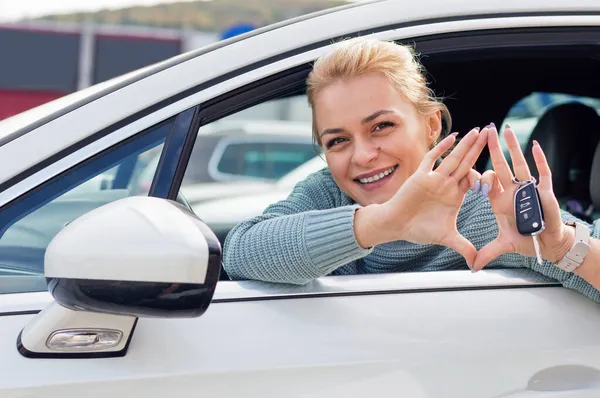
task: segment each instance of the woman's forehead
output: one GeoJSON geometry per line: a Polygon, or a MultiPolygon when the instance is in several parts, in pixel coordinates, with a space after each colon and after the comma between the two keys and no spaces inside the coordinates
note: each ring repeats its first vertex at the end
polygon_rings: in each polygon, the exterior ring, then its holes
{"type": "Polygon", "coordinates": [[[363,91],[355,91],[335,90],[328,92],[324,92],[322,97],[315,100],[315,121],[319,130],[329,128],[342,127],[336,125],[349,123],[358,124],[364,124],[364,120],[376,114],[379,116],[393,114],[404,118],[412,113],[411,104],[405,97],[395,93],[366,93],[363,91]]]}
{"type": "Polygon", "coordinates": [[[328,114],[340,112],[343,113],[350,109],[364,113],[365,116],[380,109],[393,108],[402,108],[410,105],[409,101],[397,90],[395,86],[389,83],[387,79],[379,76],[363,76],[348,80],[348,79],[338,81],[326,87],[319,93],[315,97],[315,109],[318,113],[328,114]]]}

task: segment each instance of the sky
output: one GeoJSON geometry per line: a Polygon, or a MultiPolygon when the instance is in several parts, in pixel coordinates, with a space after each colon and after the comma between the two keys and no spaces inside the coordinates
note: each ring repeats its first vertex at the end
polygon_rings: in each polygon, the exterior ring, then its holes
{"type": "Polygon", "coordinates": [[[192,0],[0,0],[0,21],[7,22],[29,17],[37,17],[43,15],[58,13],[66,13],[80,11],[91,11],[106,8],[119,8],[138,5],[148,5],[170,3],[186,1],[194,1],[192,0]]]}
{"type": "MultiPolygon", "coordinates": [[[[19,19],[57,13],[67,13],[79,11],[91,11],[106,8],[120,8],[129,6],[161,4],[195,0],[0,0],[0,22],[7,22],[14,21],[19,19]]],[[[213,1],[211,0],[201,0],[204,1],[213,1]]]]}

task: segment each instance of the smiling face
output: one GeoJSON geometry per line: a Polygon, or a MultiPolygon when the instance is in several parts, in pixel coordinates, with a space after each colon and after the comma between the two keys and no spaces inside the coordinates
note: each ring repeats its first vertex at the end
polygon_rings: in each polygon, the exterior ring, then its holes
{"type": "Polygon", "coordinates": [[[441,117],[439,112],[426,116],[419,113],[416,107],[391,84],[383,75],[370,74],[364,76],[338,81],[326,87],[315,96],[314,103],[315,126],[325,153],[327,163],[333,177],[340,189],[361,205],[380,204],[389,200],[406,180],[416,171],[423,157],[435,141],[441,131],[441,117]]]}

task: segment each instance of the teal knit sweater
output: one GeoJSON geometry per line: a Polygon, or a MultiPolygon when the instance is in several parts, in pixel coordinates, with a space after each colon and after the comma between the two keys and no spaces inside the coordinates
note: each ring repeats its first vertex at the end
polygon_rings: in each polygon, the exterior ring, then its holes
{"type": "MultiPolygon", "coordinates": [[[[224,268],[232,280],[248,279],[282,283],[305,284],[315,278],[331,275],[452,270],[467,269],[464,258],[452,249],[437,245],[423,245],[400,241],[383,244],[367,249],[360,247],[355,238],[353,224],[355,210],[359,205],[341,191],[334,181],[328,169],[324,168],[298,183],[288,198],[266,208],[263,214],[235,226],[229,234],[224,244],[224,268]]],[[[469,190],[458,215],[457,224],[459,232],[479,249],[497,236],[497,225],[488,198],[469,190]]],[[[566,287],[579,292],[600,303],[600,292],[574,273],[566,273],[547,261],[540,266],[534,258],[512,253],[502,255],[489,264],[486,268],[505,268],[526,267],[559,281],[566,287]]],[[[599,238],[600,230],[596,221],[592,227],[592,236],[599,238]]],[[[567,212],[562,212],[563,220],[578,220],[567,212]]]]}

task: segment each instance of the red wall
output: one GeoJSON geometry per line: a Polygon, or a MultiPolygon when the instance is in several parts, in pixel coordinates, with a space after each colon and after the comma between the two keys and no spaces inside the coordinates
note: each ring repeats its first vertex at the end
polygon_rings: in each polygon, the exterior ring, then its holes
{"type": "Polygon", "coordinates": [[[14,90],[4,90],[0,88],[0,120],[37,106],[68,94],[65,92],[54,91],[14,90]]]}

